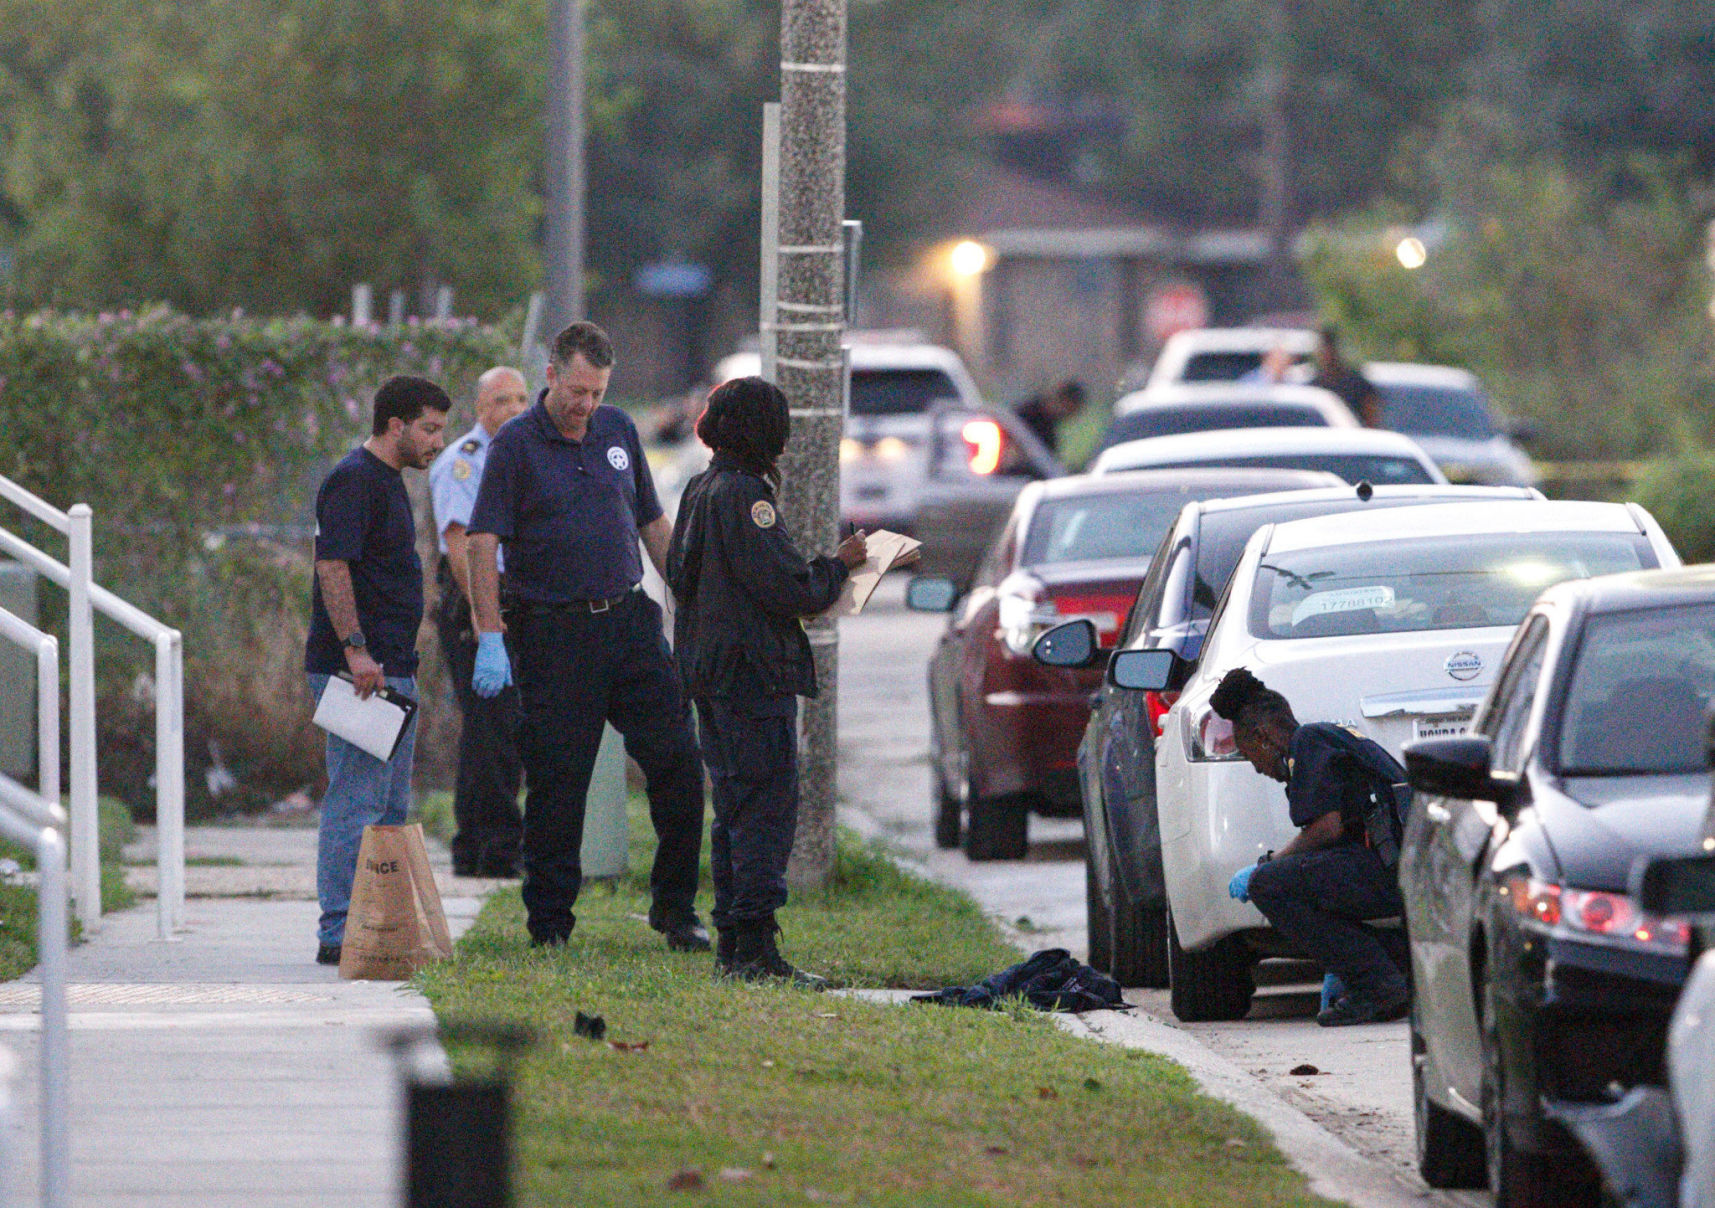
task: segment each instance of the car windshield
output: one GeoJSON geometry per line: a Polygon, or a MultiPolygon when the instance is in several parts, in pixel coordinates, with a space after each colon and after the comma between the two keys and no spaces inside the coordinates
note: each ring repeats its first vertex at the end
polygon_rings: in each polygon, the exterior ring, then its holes
{"type": "Polygon", "coordinates": [[[1257,351],[1211,351],[1192,354],[1186,361],[1180,379],[1188,382],[1209,381],[1233,381],[1260,367],[1264,353],[1257,351]]]}
{"type": "Polygon", "coordinates": [[[1414,435],[1437,436],[1481,441],[1491,439],[1495,432],[1485,396],[1478,390],[1410,384],[1384,384],[1377,387],[1385,406],[1385,423],[1388,428],[1414,435]]]}
{"type": "Polygon", "coordinates": [[[1594,616],[1585,627],[1562,714],[1558,753],[1560,769],[1564,775],[1615,775],[1697,773],[1707,768],[1705,720],[1715,688],[1715,605],[1701,605],[1594,616]]]}
{"type": "Polygon", "coordinates": [[[1144,493],[1103,493],[1046,500],[1037,506],[1030,519],[1021,562],[1025,566],[1106,559],[1146,559],[1152,555],[1188,498],[1183,492],[1156,492],[1144,493]]]}
{"type": "Polygon", "coordinates": [[[1194,404],[1174,406],[1153,406],[1142,410],[1115,416],[1101,444],[1101,450],[1126,441],[1203,431],[1240,428],[1287,427],[1328,427],[1328,421],[1321,411],[1312,406],[1276,403],[1251,403],[1247,404],[1194,404]]]}
{"type": "Polygon", "coordinates": [[[1516,626],[1540,592],[1556,582],[1635,570],[1655,564],[1646,541],[1638,534],[1549,532],[1441,537],[1344,545],[1264,555],[1251,598],[1249,624],[1253,636],[1280,639],[1516,626]]]}
{"type": "Polygon", "coordinates": [[[1109,470],[1140,468],[1186,468],[1194,466],[1226,466],[1244,468],[1271,468],[1331,471],[1352,485],[1365,480],[1374,485],[1425,484],[1435,481],[1415,458],[1368,454],[1281,453],[1224,457],[1218,460],[1152,463],[1146,467],[1117,464],[1109,470]]]}
{"type": "Polygon", "coordinates": [[[852,371],[850,412],[855,415],[897,415],[922,413],[938,400],[958,400],[960,396],[957,387],[947,373],[938,369],[869,369],[852,371]]]}

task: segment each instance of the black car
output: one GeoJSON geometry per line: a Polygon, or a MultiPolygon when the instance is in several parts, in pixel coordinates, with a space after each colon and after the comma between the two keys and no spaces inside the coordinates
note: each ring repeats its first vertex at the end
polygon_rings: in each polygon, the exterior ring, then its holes
{"type": "Polygon", "coordinates": [[[1561,584],[1545,592],[1522,623],[1468,737],[1427,740],[1406,747],[1406,766],[1416,792],[1399,864],[1413,971],[1411,1044],[1420,1172],[1433,1186],[1491,1185],[1499,1208],[1596,1203],[1596,1183],[1580,1149],[1544,1104],[1604,1103],[1626,1087],[1662,1085],[1666,1027],[1686,971],[1688,926],[1649,914],[1630,892],[1635,870],[1652,858],[1698,852],[1709,792],[1704,723],[1715,688],[1715,567],[1637,573],[1561,584]]]}
{"type": "MultiPolygon", "coordinates": [[[[1156,805],[1155,744],[1162,719],[1177,697],[1177,692],[1133,692],[1104,679],[1078,752],[1078,770],[1087,841],[1086,886],[1090,963],[1110,973],[1125,986],[1167,986],[1166,903],[1156,805]]],[[[1189,504],[1182,511],[1155,554],[1118,642],[1118,649],[1170,648],[1190,663],[1195,660],[1211,614],[1252,533],[1265,524],[1354,510],[1476,500],[1541,498],[1528,489],[1423,485],[1388,487],[1332,487],[1189,504]]]]}

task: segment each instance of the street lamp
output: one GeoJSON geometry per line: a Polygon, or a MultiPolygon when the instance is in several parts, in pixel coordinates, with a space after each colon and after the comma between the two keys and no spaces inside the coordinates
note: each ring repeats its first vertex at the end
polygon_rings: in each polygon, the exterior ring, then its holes
{"type": "Polygon", "coordinates": [[[952,247],[949,257],[949,264],[952,271],[957,277],[970,278],[978,276],[990,268],[991,258],[990,249],[983,244],[976,241],[967,239],[959,242],[952,247]]]}
{"type": "Polygon", "coordinates": [[[1401,265],[1408,270],[1420,269],[1426,263],[1427,255],[1426,247],[1423,241],[1415,236],[1407,236],[1399,241],[1395,248],[1395,255],[1401,265]]]}

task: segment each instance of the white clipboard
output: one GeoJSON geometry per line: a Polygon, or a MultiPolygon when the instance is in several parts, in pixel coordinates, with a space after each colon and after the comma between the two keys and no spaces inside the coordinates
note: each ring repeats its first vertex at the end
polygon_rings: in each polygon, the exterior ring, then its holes
{"type": "Polygon", "coordinates": [[[390,760],[418,706],[415,700],[384,686],[365,699],[360,699],[349,676],[341,673],[329,678],[312,719],[316,725],[348,742],[383,762],[390,760]]]}

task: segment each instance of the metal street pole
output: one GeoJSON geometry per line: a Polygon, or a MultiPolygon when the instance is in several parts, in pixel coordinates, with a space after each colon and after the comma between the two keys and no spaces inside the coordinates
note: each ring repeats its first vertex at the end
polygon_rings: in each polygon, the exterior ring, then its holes
{"type": "Polygon", "coordinates": [[[549,68],[545,195],[546,211],[545,267],[547,301],[543,337],[549,342],[566,324],[584,317],[585,145],[584,99],[585,95],[585,0],[549,0],[549,68]]]}
{"type": "MultiPolygon", "coordinates": [[[[842,223],[844,210],[846,0],[782,0],[778,298],[773,327],[778,383],[791,402],[792,435],[781,464],[783,508],[801,550],[831,552],[839,538],[839,447],[843,432],[846,362],[841,348],[845,314],[842,223]]],[[[800,753],[801,804],[788,881],[801,889],[825,884],[832,870],[835,847],[837,646],[837,622],[824,616],[805,623],[815,659],[820,695],[805,706],[800,753]]]]}

